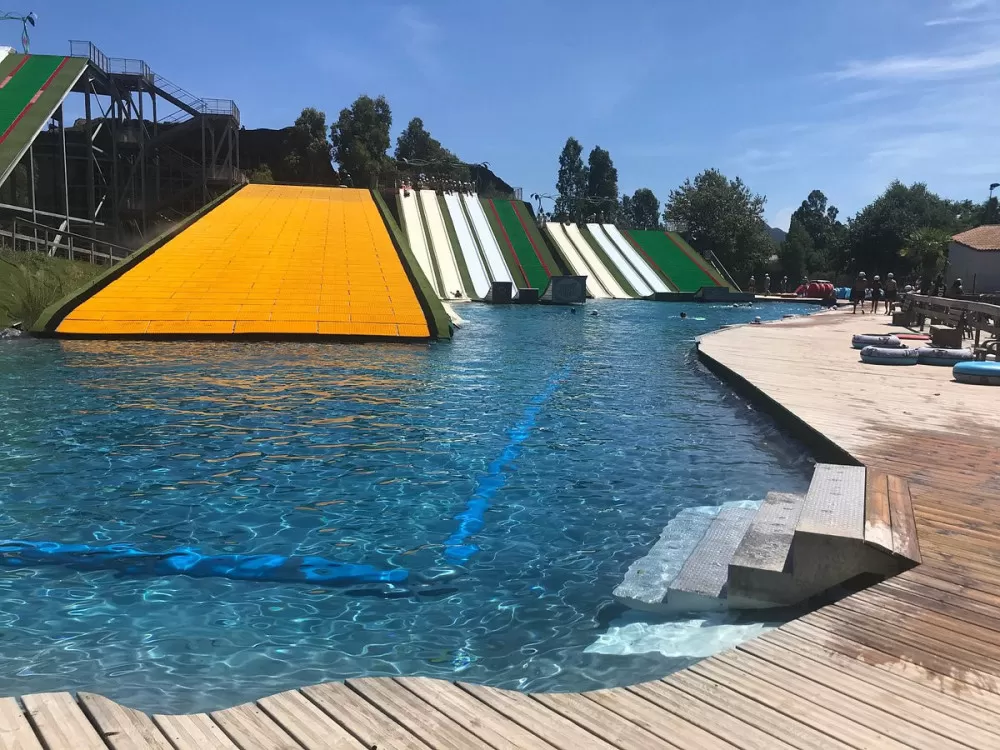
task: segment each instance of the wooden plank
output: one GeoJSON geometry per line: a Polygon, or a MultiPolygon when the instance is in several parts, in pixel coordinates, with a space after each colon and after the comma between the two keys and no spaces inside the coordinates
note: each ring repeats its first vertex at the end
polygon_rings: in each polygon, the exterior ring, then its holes
{"type": "Polygon", "coordinates": [[[661,747],[666,744],[663,739],[595,702],[588,701],[577,695],[555,694],[534,694],[533,698],[552,710],[607,741],[622,750],[640,747],[661,747]]]}
{"type": "Polygon", "coordinates": [[[258,707],[262,710],[300,744],[308,750],[364,750],[365,746],[336,722],[315,704],[297,691],[291,690],[257,700],[258,707]]]}
{"type": "Polygon", "coordinates": [[[422,678],[394,678],[396,682],[435,707],[450,718],[498,750],[513,750],[517,748],[537,748],[541,750],[550,750],[553,746],[452,684],[441,680],[422,678]]]}
{"type": "Polygon", "coordinates": [[[108,745],[114,750],[173,750],[172,745],[146,714],[120,705],[102,696],[81,692],[78,696],[79,703],[108,745]]]}
{"type": "Polygon", "coordinates": [[[23,696],[22,701],[35,728],[46,750],[106,750],[107,746],[70,694],[65,692],[57,693],[40,693],[23,696]]]}
{"type": "Polygon", "coordinates": [[[365,678],[348,680],[347,685],[391,717],[397,723],[405,727],[430,745],[447,750],[460,750],[475,748],[482,750],[489,750],[489,745],[404,687],[390,680],[365,678]]]}
{"type": "Polygon", "coordinates": [[[739,650],[839,693],[890,715],[893,719],[886,721],[883,726],[904,726],[910,724],[922,727],[938,738],[939,747],[957,750],[962,746],[976,750],[993,745],[1000,746],[1000,737],[953,718],[946,713],[878,685],[874,685],[857,677],[785,648],[780,644],[763,640],[754,640],[740,645],[739,650]]]}
{"type": "Polygon", "coordinates": [[[10,750],[43,750],[42,746],[17,702],[14,698],[10,697],[0,698],[0,747],[10,750]]]}
{"type": "Polygon", "coordinates": [[[847,745],[800,722],[711,680],[687,670],[682,670],[663,680],[689,695],[769,734],[786,744],[801,750],[844,750],[847,745]]]}
{"type": "Polygon", "coordinates": [[[901,477],[894,475],[887,476],[888,496],[892,525],[893,548],[894,552],[919,564],[921,560],[916,527],[910,502],[910,494],[907,482],[901,477]]]}
{"type": "Polygon", "coordinates": [[[823,734],[830,736],[852,748],[860,750],[866,748],[891,748],[895,750],[901,750],[905,747],[886,735],[854,721],[845,721],[842,716],[815,704],[787,689],[777,687],[751,674],[713,658],[698,663],[689,669],[693,672],[735,691],[823,734]]]}
{"type": "Polygon", "coordinates": [[[426,744],[407,728],[395,723],[387,714],[383,713],[357,693],[342,683],[326,683],[302,688],[301,692],[363,743],[368,746],[375,746],[382,750],[409,750],[413,748],[429,748],[426,744]]]}
{"type": "Polygon", "coordinates": [[[296,741],[256,705],[248,703],[211,713],[211,717],[228,736],[243,750],[302,750],[302,746],[296,741]]]}
{"type": "Polygon", "coordinates": [[[594,691],[582,694],[588,699],[593,701],[633,723],[660,737],[667,747],[685,748],[715,746],[719,739],[690,722],[688,717],[664,710],[661,706],[646,700],[643,696],[619,689],[594,691]]]}
{"type": "Polygon", "coordinates": [[[996,743],[1000,745],[1000,714],[964,699],[959,698],[923,680],[910,680],[861,661],[827,649],[787,631],[776,630],[768,633],[767,637],[756,640],[778,645],[787,650],[816,661],[856,678],[937,711],[943,712],[957,720],[979,727],[983,730],[997,736],[996,743]]]}
{"type": "Polygon", "coordinates": [[[152,719],[177,750],[240,750],[207,714],[193,714],[189,715],[154,715],[152,719]]]}
{"type": "Polygon", "coordinates": [[[887,474],[868,470],[867,477],[866,507],[864,534],[865,542],[890,552],[894,552],[893,543],[890,510],[888,497],[887,474]]]}
{"type": "Polygon", "coordinates": [[[881,741],[887,746],[891,742],[914,748],[960,750],[960,746],[935,733],[904,720],[899,720],[878,706],[869,705],[861,700],[833,689],[808,676],[804,677],[789,670],[744,652],[728,652],[717,657],[723,663],[743,670],[776,687],[781,687],[805,698],[814,704],[839,715],[845,719],[885,735],[886,739],[881,741]]]}
{"type": "Polygon", "coordinates": [[[560,750],[581,750],[581,748],[608,750],[615,746],[523,694],[464,683],[457,683],[460,688],[560,750]]]}

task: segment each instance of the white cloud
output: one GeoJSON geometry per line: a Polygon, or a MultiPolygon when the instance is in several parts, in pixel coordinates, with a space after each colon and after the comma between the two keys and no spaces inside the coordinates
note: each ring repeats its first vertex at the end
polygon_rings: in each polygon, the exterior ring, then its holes
{"type": "Polygon", "coordinates": [[[933,19],[926,21],[924,25],[929,27],[938,26],[944,26],[959,25],[979,22],[980,19],[972,16],[953,16],[947,17],[933,19]]]}
{"type": "Polygon", "coordinates": [[[899,56],[867,61],[851,61],[831,75],[838,80],[860,79],[865,80],[924,80],[954,76],[978,72],[1000,67],[1000,47],[990,46],[966,54],[929,56],[899,56]]]}
{"type": "Polygon", "coordinates": [[[990,5],[990,0],[952,0],[950,6],[952,10],[959,12],[972,10],[990,5]]]}

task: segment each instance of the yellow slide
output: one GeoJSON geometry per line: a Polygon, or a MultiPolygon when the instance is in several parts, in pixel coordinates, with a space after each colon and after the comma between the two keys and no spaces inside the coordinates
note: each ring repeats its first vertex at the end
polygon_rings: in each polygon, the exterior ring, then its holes
{"type": "Polygon", "coordinates": [[[248,185],[66,315],[56,333],[105,335],[308,334],[419,337],[430,336],[427,320],[370,193],[359,189],[248,185]]]}

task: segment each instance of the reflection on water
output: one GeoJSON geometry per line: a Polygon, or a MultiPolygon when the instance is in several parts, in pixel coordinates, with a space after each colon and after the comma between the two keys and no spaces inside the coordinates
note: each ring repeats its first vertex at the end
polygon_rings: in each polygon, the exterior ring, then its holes
{"type": "Polygon", "coordinates": [[[369,585],[346,588],[182,577],[142,577],[50,567],[4,572],[0,580],[0,616],[5,642],[0,657],[5,693],[86,688],[158,712],[213,709],[305,683],[363,675],[425,674],[524,689],[587,689],[653,678],[687,662],[655,653],[623,656],[586,651],[621,610],[611,603],[611,590],[679,508],[761,497],[769,490],[802,491],[809,467],[802,452],[701,372],[691,356],[694,335],[748,316],[747,310],[705,307],[706,322],[678,320],[676,306],[636,302],[595,304],[600,316],[570,315],[566,309],[466,307],[467,325],[454,342],[429,345],[100,341],[29,342],[5,347],[0,362],[0,536],[7,539],[131,545],[153,553],[188,546],[210,555],[251,554],[310,556],[416,571],[421,585],[399,591],[369,585]],[[484,529],[470,539],[481,551],[463,567],[445,562],[443,545],[481,477],[511,439],[508,432],[556,371],[569,365],[572,373],[545,402],[509,474],[484,513],[484,529]]]}

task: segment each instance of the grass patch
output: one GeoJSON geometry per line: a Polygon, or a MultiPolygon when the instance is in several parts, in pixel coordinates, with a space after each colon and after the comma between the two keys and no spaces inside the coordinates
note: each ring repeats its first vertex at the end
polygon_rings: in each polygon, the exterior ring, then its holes
{"type": "Polygon", "coordinates": [[[25,330],[31,327],[46,308],[106,270],[105,266],[57,258],[34,252],[14,252],[7,249],[0,249],[0,328],[19,321],[25,330]]]}

